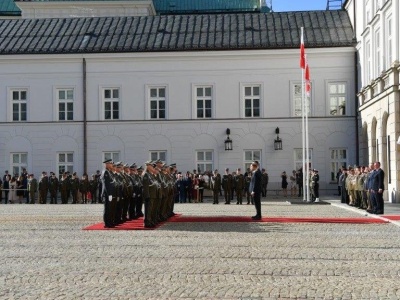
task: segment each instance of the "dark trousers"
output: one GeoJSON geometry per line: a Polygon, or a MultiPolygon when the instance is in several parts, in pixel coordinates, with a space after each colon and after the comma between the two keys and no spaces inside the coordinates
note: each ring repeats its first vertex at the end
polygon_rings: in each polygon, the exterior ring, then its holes
{"type": "Polygon", "coordinates": [[[301,197],[303,194],[303,184],[298,184],[298,197],[301,197]]]}
{"type": "Polygon", "coordinates": [[[319,198],[319,185],[320,184],[316,183],[313,188],[313,194],[315,198],[319,198]]]}
{"type": "Polygon", "coordinates": [[[256,216],[260,217],[262,216],[261,213],[261,195],[259,194],[254,194],[252,198],[253,198],[254,203],[256,211],[256,216]]]}
{"type": "Polygon", "coordinates": [[[224,193],[225,203],[230,203],[231,199],[231,190],[229,189],[224,189],[224,193]]]}
{"type": "Polygon", "coordinates": [[[213,193],[213,202],[214,204],[218,204],[219,202],[219,192],[218,190],[214,190],[213,193]]]}

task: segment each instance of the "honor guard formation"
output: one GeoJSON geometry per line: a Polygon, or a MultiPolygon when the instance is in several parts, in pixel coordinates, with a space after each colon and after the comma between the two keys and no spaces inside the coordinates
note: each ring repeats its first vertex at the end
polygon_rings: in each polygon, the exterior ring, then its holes
{"type": "Polygon", "coordinates": [[[154,227],[159,223],[164,221],[174,215],[174,197],[176,164],[167,165],[160,160],[154,161],[147,161],[144,168],[138,167],[135,163],[131,165],[120,162],[115,163],[110,159],[103,162],[105,167],[101,174],[102,190],[102,197],[104,200],[104,226],[107,228],[112,228],[129,220],[136,219],[144,216],[144,226],[148,228],[154,227]],[[144,203],[144,213],[142,209],[144,203]]]}

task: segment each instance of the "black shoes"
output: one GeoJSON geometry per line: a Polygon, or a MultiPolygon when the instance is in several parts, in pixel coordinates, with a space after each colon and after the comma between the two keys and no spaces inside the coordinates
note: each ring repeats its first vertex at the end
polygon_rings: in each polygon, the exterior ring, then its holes
{"type": "Polygon", "coordinates": [[[263,218],[260,216],[257,215],[250,217],[254,220],[260,220],[263,218]]]}

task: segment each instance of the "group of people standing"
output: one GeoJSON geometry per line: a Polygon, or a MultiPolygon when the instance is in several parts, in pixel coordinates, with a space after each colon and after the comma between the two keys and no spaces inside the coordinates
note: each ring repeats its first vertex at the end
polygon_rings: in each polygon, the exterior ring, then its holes
{"type": "Polygon", "coordinates": [[[156,225],[174,215],[174,202],[176,171],[176,164],[167,165],[160,160],[154,161],[147,161],[144,168],[139,167],[135,164],[124,164],[120,162],[115,163],[111,160],[107,160],[103,162],[105,166],[101,174],[102,190],[102,195],[104,199],[104,212],[103,219],[105,228],[112,228],[129,220],[137,219],[144,216],[144,226],[148,228],[156,227],[156,225]]]}
{"type": "Polygon", "coordinates": [[[347,168],[343,167],[339,170],[337,175],[339,196],[341,196],[341,202],[361,209],[365,209],[367,212],[375,214],[384,214],[384,208],[383,196],[384,186],[384,172],[381,168],[380,162],[370,163],[370,166],[356,166],[347,168]]]}
{"type": "Polygon", "coordinates": [[[72,204],[92,202],[90,203],[102,202],[101,193],[100,170],[89,179],[87,174],[83,174],[80,179],[75,172],[71,174],[64,171],[59,179],[54,172],[47,173],[44,170],[38,180],[32,173],[29,175],[25,168],[20,175],[11,176],[6,170],[2,180],[0,178],[0,204],[2,201],[2,196],[4,191],[5,200],[5,204],[10,203],[19,203],[34,204],[36,203],[45,204],[49,202],[56,205],[60,194],[62,204],[67,204],[72,197],[72,204]]]}
{"type": "MultiPolygon", "coordinates": [[[[216,169],[210,177],[210,188],[213,192],[213,204],[219,204],[219,196],[222,195],[223,190],[223,196],[226,204],[231,204],[234,198],[234,195],[236,195],[236,205],[243,205],[243,198],[247,200],[247,204],[254,204],[253,198],[251,197],[251,193],[249,189],[251,182],[252,175],[251,166],[243,175],[241,169],[242,168],[237,168],[235,172],[230,173],[229,167],[225,169],[225,173],[221,176],[222,175],[216,169]]],[[[262,197],[266,197],[269,178],[268,174],[264,169],[260,170],[261,176],[260,189],[262,197]]]]}

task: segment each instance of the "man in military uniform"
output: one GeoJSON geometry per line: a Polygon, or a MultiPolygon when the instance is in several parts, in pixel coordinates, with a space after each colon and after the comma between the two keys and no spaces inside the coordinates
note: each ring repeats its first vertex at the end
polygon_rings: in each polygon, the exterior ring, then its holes
{"type": "Polygon", "coordinates": [[[244,177],[242,173],[241,175],[241,170],[242,169],[238,168],[235,175],[234,179],[236,192],[237,200],[237,204],[242,204],[243,193],[244,185],[244,177]]]}
{"type": "Polygon", "coordinates": [[[57,197],[58,187],[59,185],[57,177],[56,178],[55,173],[51,172],[51,175],[49,179],[49,186],[50,200],[50,204],[57,204],[57,197]]]}
{"type": "Polygon", "coordinates": [[[244,177],[244,181],[245,195],[247,199],[247,204],[249,205],[250,203],[253,204],[253,199],[249,190],[251,179],[252,174],[249,170],[244,177]]]}
{"type": "Polygon", "coordinates": [[[211,178],[211,186],[213,193],[213,204],[219,204],[219,195],[221,187],[221,178],[218,172],[218,170],[215,170],[212,177],[211,178]]]}
{"type": "Polygon", "coordinates": [[[87,198],[89,190],[89,182],[88,175],[85,173],[84,173],[79,181],[79,191],[81,195],[81,199],[82,203],[86,204],[87,202],[87,198]]]}
{"type": "Polygon", "coordinates": [[[142,175],[143,193],[143,198],[145,207],[144,218],[144,226],[148,228],[152,228],[156,226],[156,221],[154,217],[155,202],[157,197],[157,188],[153,174],[153,165],[152,161],[146,161],[145,164],[145,169],[142,175]]]}
{"type": "Polygon", "coordinates": [[[92,174],[91,179],[89,181],[89,189],[91,196],[91,202],[92,204],[96,203],[97,199],[98,180],[98,179],[96,175],[97,174],[92,174]]]}
{"type": "Polygon", "coordinates": [[[118,162],[114,164],[114,174],[113,172],[114,178],[115,201],[114,220],[114,225],[118,225],[123,223],[123,218],[122,214],[123,210],[123,203],[124,199],[123,194],[123,190],[124,186],[121,173],[122,167],[123,166],[122,162],[118,162]]]}
{"type": "Polygon", "coordinates": [[[35,204],[36,193],[38,188],[38,183],[36,178],[34,178],[34,174],[30,174],[28,178],[28,183],[27,187],[29,195],[30,203],[31,204],[35,204]]]}
{"type": "Polygon", "coordinates": [[[102,182],[102,197],[104,200],[104,210],[103,219],[105,228],[111,228],[115,226],[114,221],[112,214],[112,206],[114,191],[114,185],[113,183],[114,179],[112,174],[113,172],[113,163],[111,159],[108,159],[103,162],[105,166],[100,177],[102,182]]]}
{"type": "Polygon", "coordinates": [[[229,172],[229,168],[225,168],[225,173],[222,178],[222,187],[224,191],[225,204],[230,204],[231,198],[232,180],[232,176],[229,172]]]}
{"type": "Polygon", "coordinates": [[[266,197],[267,193],[267,186],[269,181],[269,177],[268,174],[264,168],[262,170],[261,186],[262,188],[262,197],[266,197]]]}
{"type": "Polygon", "coordinates": [[[76,172],[73,172],[72,176],[70,180],[70,185],[69,185],[72,197],[72,204],[77,204],[78,202],[79,183],[79,179],[76,172]]]}
{"type": "Polygon", "coordinates": [[[46,172],[44,171],[43,170],[42,175],[39,181],[39,203],[42,204],[46,204],[47,200],[48,186],[48,177],[46,172]]]}
{"type": "Polygon", "coordinates": [[[123,201],[122,206],[123,204],[122,215],[122,220],[125,221],[129,219],[131,219],[131,215],[128,215],[128,211],[131,204],[132,206],[133,198],[133,183],[130,174],[130,165],[126,163],[123,167],[121,174],[122,176],[124,186],[123,187],[123,201]]]}
{"type": "Polygon", "coordinates": [[[61,179],[59,181],[59,188],[61,196],[61,204],[67,204],[68,202],[68,193],[70,181],[69,180],[68,175],[65,171],[62,175],[61,179]]]}

